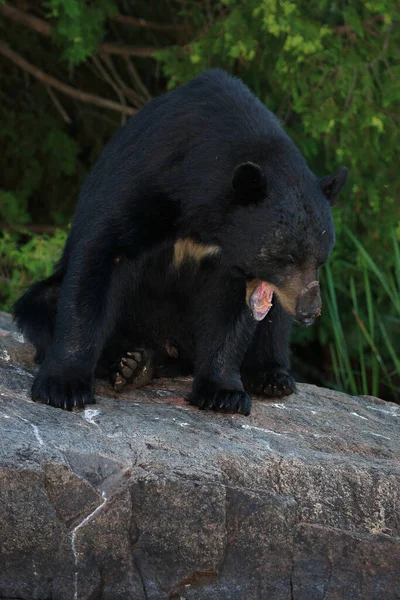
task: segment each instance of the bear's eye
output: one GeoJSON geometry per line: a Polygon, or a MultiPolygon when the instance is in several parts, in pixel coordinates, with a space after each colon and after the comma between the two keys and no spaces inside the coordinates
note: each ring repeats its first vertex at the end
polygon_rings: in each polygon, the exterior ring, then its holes
{"type": "Polygon", "coordinates": [[[288,255],[282,256],[280,257],[280,261],[283,265],[287,266],[295,264],[295,260],[293,256],[294,255],[289,254],[288,255]]]}
{"type": "Polygon", "coordinates": [[[288,255],[281,255],[277,256],[273,259],[276,264],[283,268],[284,267],[289,267],[295,264],[295,260],[293,256],[290,254],[288,255]]]}

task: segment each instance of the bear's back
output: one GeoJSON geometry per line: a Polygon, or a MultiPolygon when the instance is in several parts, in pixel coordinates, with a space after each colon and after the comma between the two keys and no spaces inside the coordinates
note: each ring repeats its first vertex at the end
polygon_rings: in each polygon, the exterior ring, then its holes
{"type": "Polygon", "coordinates": [[[189,82],[171,91],[153,99],[128,121],[124,127],[120,128],[102,151],[111,154],[116,150],[122,160],[126,152],[131,160],[154,159],[155,156],[163,156],[177,149],[183,150],[195,137],[199,140],[210,140],[215,148],[222,147],[249,146],[260,141],[281,139],[292,145],[291,140],[287,137],[275,115],[269,111],[242,81],[220,69],[212,69],[201,74],[189,82]]]}
{"type": "Polygon", "coordinates": [[[152,189],[167,190],[168,195],[181,198],[190,197],[195,205],[210,194],[215,197],[221,194],[230,187],[230,181],[234,168],[242,162],[249,160],[261,164],[282,162],[281,156],[293,163],[293,156],[299,158],[299,152],[282,128],[278,120],[260,101],[243,82],[220,69],[214,69],[205,72],[179,88],[153,99],[125,124],[108,143],[85,182],[81,192],[81,203],[87,207],[98,202],[94,199],[100,187],[104,205],[113,206],[115,198],[125,197],[127,201],[139,189],[149,194],[152,189]],[[174,194],[177,185],[180,189],[174,194]]]}

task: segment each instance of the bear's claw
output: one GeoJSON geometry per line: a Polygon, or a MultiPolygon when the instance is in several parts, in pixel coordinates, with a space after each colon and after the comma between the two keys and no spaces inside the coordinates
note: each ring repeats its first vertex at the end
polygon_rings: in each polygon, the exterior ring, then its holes
{"type": "Polygon", "coordinates": [[[276,397],[282,397],[287,396],[296,391],[295,379],[285,370],[275,370],[264,372],[260,370],[257,374],[253,374],[243,378],[247,389],[252,393],[259,396],[276,397]]]}
{"type": "Polygon", "coordinates": [[[188,399],[189,403],[201,409],[210,409],[218,411],[227,412],[239,413],[246,416],[250,414],[251,406],[251,398],[244,390],[235,390],[219,389],[209,384],[207,385],[195,385],[188,399]]]}
{"type": "Polygon", "coordinates": [[[40,370],[34,381],[32,388],[31,396],[33,401],[43,403],[58,408],[70,411],[76,408],[83,409],[86,405],[95,403],[93,392],[94,385],[93,379],[90,375],[84,378],[74,377],[68,378],[57,375],[47,375],[40,370]]]}

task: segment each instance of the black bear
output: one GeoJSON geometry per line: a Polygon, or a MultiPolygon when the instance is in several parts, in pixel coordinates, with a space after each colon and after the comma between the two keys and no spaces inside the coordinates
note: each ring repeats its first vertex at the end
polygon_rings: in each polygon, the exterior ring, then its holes
{"type": "Polygon", "coordinates": [[[36,351],[36,359],[41,365],[32,387],[32,399],[69,410],[94,402],[94,375],[110,373],[117,389],[125,383],[142,385],[163,365],[194,371],[194,381],[189,401],[196,406],[250,414],[250,392],[270,396],[290,395],[296,385],[289,373],[289,337],[292,319],[309,325],[320,312],[319,267],[327,260],[334,243],[334,230],[330,207],[348,178],[344,167],[335,175],[319,179],[309,170],[304,158],[275,118],[241,81],[220,70],[211,70],[173,91],[152,100],[112,137],[83,185],[64,252],[52,276],[33,285],[15,305],[15,320],[36,351]]]}

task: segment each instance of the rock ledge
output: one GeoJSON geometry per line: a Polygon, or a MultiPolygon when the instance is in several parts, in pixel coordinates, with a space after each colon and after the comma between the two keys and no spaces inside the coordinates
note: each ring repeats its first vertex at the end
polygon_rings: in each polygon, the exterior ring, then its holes
{"type": "Polygon", "coordinates": [[[98,403],[80,413],[68,413],[30,402],[27,395],[36,367],[32,365],[32,351],[1,324],[0,354],[0,598],[52,600],[388,600],[400,599],[400,407],[372,397],[353,397],[308,385],[299,385],[299,392],[281,402],[255,400],[250,418],[202,412],[187,405],[183,398],[190,386],[189,379],[158,380],[145,389],[116,395],[106,383],[96,386],[98,403]]]}

